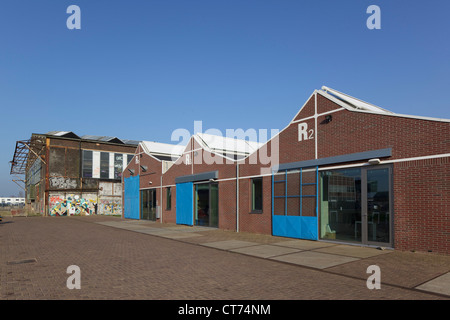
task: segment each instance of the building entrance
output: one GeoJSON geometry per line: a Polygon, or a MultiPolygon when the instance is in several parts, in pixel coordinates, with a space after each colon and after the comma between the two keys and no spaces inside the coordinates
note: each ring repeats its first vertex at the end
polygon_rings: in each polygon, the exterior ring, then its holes
{"type": "Polygon", "coordinates": [[[156,212],[157,208],[156,203],[156,189],[147,189],[145,190],[141,190],[141,219],[145,220],[156,221],[156,212]]]}
{"type": "Polygon", "coordinates": [[[213,227],[218,227],[218,183],[200,183],[195,185],[195,206],[194,215],[195,225],[213,227]]]}
{"type": "Polygon", "coordinates": [[[392,246],[392,194],[391,189],[392,183],[391,174],[392,168],[388,166],[378,166],[376,167],[339,169],[321,172],[320,217],[320,238],[325,239],[346,241],[367,244],[392,246]]]}

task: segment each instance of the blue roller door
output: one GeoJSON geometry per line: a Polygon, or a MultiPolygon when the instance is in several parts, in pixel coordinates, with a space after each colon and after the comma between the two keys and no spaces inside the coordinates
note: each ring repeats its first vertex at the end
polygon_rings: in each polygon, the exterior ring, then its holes
{"type": "Polygon", "coordinates": [[[125,187],[124,194],[124,217],[131,219],[139,219],[139,180],[139,176],[134,177],[124,178],[124,189],[125,187]]]}
{"type": "Polygon", "coordinates": [[[318,168],[316,165],[315,169],[308,169],[309,181],[304,181],[305,172],[302,167],[295,172],[284,170],[283,174],[278,173],[276,180],[274,174],[272,177],[272,235],[277,236],[313,240],[318,240],[318,168]]]}
{"type": "Polygon", "coordinates": [[[189,225],[193,225],[193,182],[182,183],[176,184],[176,223],[179,224],[189,225]]]}

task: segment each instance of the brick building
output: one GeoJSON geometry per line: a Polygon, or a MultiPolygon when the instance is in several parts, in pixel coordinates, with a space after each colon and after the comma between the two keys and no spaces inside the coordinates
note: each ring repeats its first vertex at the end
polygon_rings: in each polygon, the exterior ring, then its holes
{"type": "Polygon", "coordinates": [[[39,213],[43,215],[62,215],[122,214],[122,189],[121,176],[124,168],[134,154],[139,141],[125,140],[112,137],[87,135],[80,137],[73,132],[63,131],[53,131],[45,134],[32,134],[31,139],[17,141],[14,156],[11,162],[11,174],[24,175],[26,193],[25,197],[26,203],[25,208],[28,212],[39,213]]]}
{"type": "Polygon", "coordinates": [[[450,200],[450,120],[397,114],[329,88],[314,91],[303,106],[283,130],[264,144],[243,147],[243,141],[234,139],[234,147],[221,148],[219,143],[209,143],[198,134],[193,136],[183,150],[172,157],[169,167],[165,167],[138,148],[135,157],[140,157],[138,161],[131,161],[123,175],[125,203],[124,216],[130,218],[131,206],[127,207],[127,197],[135,201],[133,218],[142,219],[143,199],[151,198],[155,206],[160,208],[157,214],[144,216],[153,220],[189,225],[204,225],[229,230],[262,233],[295,238],[389,247],[401,250],[431,251],[446,254],[450,253],[450,200]],[[146,167],[145,175],[140,169],[140,164],[146,167]],[[143,196],[144,189],[151,193],[143,196]]]}

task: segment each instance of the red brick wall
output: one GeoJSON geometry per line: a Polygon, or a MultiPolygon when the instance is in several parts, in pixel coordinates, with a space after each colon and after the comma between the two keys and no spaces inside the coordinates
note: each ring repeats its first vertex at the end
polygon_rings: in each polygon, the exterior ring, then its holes
{"type": "MultiPolygon", "coordinates": [[[[172,190],[172,207],[171,211],[163,210],[164,218],[162,219],[166,222],[176,223],[176,195],[175,178],[177,177],[213,171],[218,171],[218,179],[236,178],[236,165],[234,162],[227,160],[221,156],[211,153],[202,149],[195,139],[191,139],[186,148],[185,152],[191,155],[191,164],[186,164],[186,154],[183,155],[163,176],[163,186],[168,185],[173,185],[172,190]]],[[[221,181],[218,183],[219,197],[219,228],[223,229],[236,230],[236,181],[234,180],[221,181]]]]}
{"type": "Polygon", "coordinates": [[[271,234],[271,183],[271,177],[263,177],[263,209],[261,213],[252,213],[251,207],[252,203],[251,194],[252,196],[251,187],[251,179],[240,179],[239,184],[239,230],[245,232],[259,233],[266,234],[271,234]]]}
{"type": "MultiPolygon", "coordinates": [[[[317,117],[317,128],[315,118],[301,120],[314,115],[316,95],[312,95],[303,108],[295,117],[295,121],[251,157],[239,162],[239,177],[259,176],[263,173],[262,168],[269,168],[279,163],[286,163],[314,159],[316,140],[318,145],[317,156],[321,158],[379,149],[392,148],[392,156],[388,160],[450,153],[450,124],[444,122],[343,110],[331,113],[333,121],[326,123],[324,115],[317,117]],[[298,127],[300,123],[305,123],[309,134],[306,139],[299,140],[298,127]],[[269,163],[261,164],[261,160],[273,160],[269,163]]],[[[449,247],[449,171],[449,157],[440,159],[396,163],[393,167],[394,181],[394,239],[395,247],[402,250],[416,250],[448,253],[449,247]]],[[[163,176],[163,185],[175,185],[175,177],[218,170],[220,179],[231,179],[219,182],[219,227],[223,229],[236,230],[236,179],[236,164],[223,163],[208,164],[198,158],[211,159],[212,155],[199,149],[199,146],[193,138],[185,150],[191,155],[192,165],[185,165],[185,154],[163,176]],[[193,152],[188,150],[197,150],[197,157],[193,152]]],[[[250,178],[239,180],[239,230],[244,231],[271,234],[271,176],[263,177],[263,213],[251,213],[251,199],[250,178]]],[[[319,114],[343,108],[339,105],[317,93],[317,109],[319,114]]],[[[176,188],[172,186],[172,209],[165,212],[165,188],[163,192],[163,213],[165,222],[176,222],[176,188]]],[[[305,210],[309,212],[309,206],[314,204],[305,201],[305,210]]],[[[297,205],[291,202],[288,206],[297,205]]]]}
{"type": "MultiPolygon", "coordinates": [[[[318,158],[322,158],[378,149],[392,148],[392,157],[383,160],[390,160],[450,153],[450,123],[422,119],[374,114],[344,110],[331,113],[333,121],[325,123],[325,115],[318,117],[316,130],[314,119],[300,120],[310,116],[315,97],[313,95],[295,119],[297,122],[291,124],[279,134],[279,163],[286,163],[314,159],[315,147],[314,139],[318,139],[318,158]],[[309,129],[314,129],[314,138],[298,142],[298,124],[305,122],[309,129]]],[[[449,253],[450,234],[449,219],[449,158],[396,163],[394,167],[394,246],[401,250],[416,250],[449,253]]],[[[318,94],[318,113],[328,112],[342,107],[318,94]]],[[[249,174],[258,174],[258,165],[244,165],[240,171],[249,174]]],[[[296,204],[288,204],[288,208],[296,204]]],[[[272,147],[269,142],[268,149],[272,147]]]]}
{"type": "Polygon", "coordinates": [[[394,168],[394,234],[395,248],[402,250],[430,251],[441,253],[450,254],[450,158],[443,158],[395,163],[394,168]]]}

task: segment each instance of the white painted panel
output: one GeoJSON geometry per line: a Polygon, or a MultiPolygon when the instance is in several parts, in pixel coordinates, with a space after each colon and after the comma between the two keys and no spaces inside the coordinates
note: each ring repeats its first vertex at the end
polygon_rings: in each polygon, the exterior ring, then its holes
{"type": "Polygon", "coordinates": [[[116,196],[122,196],[122,184],[120,183],[114,183],[113,188],[113,195],[116,196]]]}
{"type": "Polygon", "coordinates": [[[99,194],[100,196],[107,195],[109,196],[112,195],[113,191],[113,183],[111,182],[100,182],[99,185],[99,194]]]}
{"type": "Polygon", "coordinates": [[[100,178],[100,152],[98,151],[93,151],[93,178],[100,178]]]}
{"type": "Polygon", "coordinates": [[[109,153],[109,179],[114,179],[114,153],[109,153]]]}
{"type": "Polygon", "coordinates": [[[123,163],[122,172],[124,171],[127,166],[128,162],[127,164],[127,154],[123,154],[123,163]]]}

